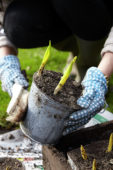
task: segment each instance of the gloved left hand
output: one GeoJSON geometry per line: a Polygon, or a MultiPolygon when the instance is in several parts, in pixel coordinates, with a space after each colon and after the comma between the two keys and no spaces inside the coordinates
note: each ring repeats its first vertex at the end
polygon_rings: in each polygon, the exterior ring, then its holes
{"type": "Polygon", "coordinates": [[[66,123],[64,125],[65,127],[65,128],[63,132],[63,135],[66,135],[74,131],[79,128],[85,124],[94,116],[104,107],[105,99],[105,95],[107,91],[107,83],[106,79],[104,75],[99,69],[95,67],[90,67],[92,68],[89,68],[84,79],[83,79],[82,83],[81,83],[84,89],[83,91],[83,95],[77,100],[77,104],[81,106],[84,109],[75,112],[71,114],[68,120],[64,122],[66,123]]]}

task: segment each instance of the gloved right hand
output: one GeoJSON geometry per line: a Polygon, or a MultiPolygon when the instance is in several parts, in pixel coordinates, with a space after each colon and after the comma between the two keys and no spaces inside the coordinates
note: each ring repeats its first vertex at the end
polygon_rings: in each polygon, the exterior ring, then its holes
{"type": "Polygon", "coordinates": [[[28,102],[28,98],[29,92],[20,85],[15,83],[13,86],[12,91],[12,97],[7,109],[8,117],[5,119],[8,121],[15,123],[22,121],[23,118],[27,109],[28,102]]]}
{"type": "Polygon", "coordinates": [[[22,87],[26,88],[28,87],[28,83],[21,72],[20,65],[19,61],[17,57],[13,55],[6,55],[8,56],[1,57],[0,60],[0,79],[2,83],[2,87],[3,91],[9,92],[8,93],[11,97],[12,95],[12,88],[15,83],[17,83],[21,85],[22,85],[22,87]]]}
{"type": "Polygon", "coordinates": [[[9,115],[7,119],[8,121],[13,122],[17,122],[21,121],[21,119],[25,113],[27,107],[28,91],[24,89],[28,87],[28,83],[21,72],[20,65],[19,61],[17,57],[13,55],[9,55],[0,58],[0,79],[2,83],[2,89],[7,92],[12,97],[8,107],[7,112],[9,115]]]}

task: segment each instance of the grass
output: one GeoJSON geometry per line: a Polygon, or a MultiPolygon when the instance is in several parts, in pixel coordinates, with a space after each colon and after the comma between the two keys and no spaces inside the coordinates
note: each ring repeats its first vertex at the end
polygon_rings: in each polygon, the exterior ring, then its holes
{"type": "MultiPolygon", "coordinates": [[[[29,79],[29,88],[30,88],[32,81],[32,77],[35,71],[36,72],[38,70],[45,52],[46,48],[47,47],[42,47],[44,48],[25,49],[19,49],[19,55],[18,55],[21,65],[21,69],[22,69],[26,70],[28,81],[29,79]]],[[[49,59],[47,64],[45,68],[48,70],[53,70],[58,72],[62,72],[66,62],[67,58],[69,54],[68,52],[64,52],[56,50],[57,49],[52,48],[51,51],[51,57],[49,59]]],[[[10,123],[6,122],[6,115],[7,117],[6,111],[9,101],[10,103],[10,98],[7,93],[2,91],[1,87],[1,83],[0,86],[0,126],[7,128],[9,128],[13,125],[10,123]]]]}
{"type": "MultiPolygon", "coordinates": [[[[46,48],[47,47],[42,47],[44,48],[26,49],[19,49],[19,54],[18,56],[20,60],[21,65],[21,69],[25,69],[27,74],[27,77],[29,81],[29,88],[30,88],[32,81],[32,77],[35,71],[36,72],[38,70],[45,52],[46,48]]],[[[49,70],[53,70],[58,72],[62,72],[64,67],[66,63],[67,58],[69,54],[68,52],[57,51],[56,49],[52,48],[51,53],[51,57],[50,57],[46,66],[46,69],[49,70]]],[[[6,118],[7,115],[6,112],[7,107],[10,100],[10,98],[7,93],[2,91],[1,87],[1,83],[0,85],[0,126],[7,128],[9,128],[13,125],[10,123],[6,122],[5,118],[6,118]]],[[[111,112],[113,112],[113,75],[110,80],[110,86],[109,91],[106,97],[106,100],[109,106],[108,109],[111,112]]]]}

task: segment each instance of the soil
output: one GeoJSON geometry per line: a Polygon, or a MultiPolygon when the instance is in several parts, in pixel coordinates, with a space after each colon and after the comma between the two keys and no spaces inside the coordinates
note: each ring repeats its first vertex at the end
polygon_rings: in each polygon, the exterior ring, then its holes
{"type": "Polygon", "coordinates": [[[80,147],[81,144],[85,146],[86,145],[91,143],[94,142],[102,140],[107,140],[112,132],[113,132],[113,121],[109,121],[107,122],[86,128],[83,128],[76,131],[72,133],[62,137],[59,141],[55,147],[60,151],[64,151],[62,152],[66,153],[76,148],[80,147]]]}
{"type": "Polygon", "coordinates": [[[59,72],[44,70],[41,76],[42,77],[37,77],[36,73],[35,72],[34,79],[34,80],[38,88],[47,95],[56,101],[63,104],[67,105],[71,108],[75,110],[76,110],[80,109],[80,105],[79,107],[76,102],[77,100],[80,96],[82,92],[82,86],[74,81],[73,78],[69,77],[68,79],[62,88],[61,91],[60,91],[55,95],[54,96],[54,91],[59,82],[61,78],[62,74],[59,72]]]}
{"type": "Polygon", "coordinates": [[[72,170],[66,159],[66,158],[63,154],[62,152],[58,152],[58,151],[55,147],[51,146],[43,146],[43,166],[45,170],[72,170]]]}
{"type": "Polygon", "coordinates": [[[6,130],[4,127],[3,129],[0,125],[0,134],[2,134],[8,132],[10,130],[6,130]]]}
{"type": "Polygon", "coordinates": [[[25,169],[22,164],[21,162],[16,159],[10,158],[0,158],[0,170],[25,170],[25,169]]]}
{"type": "Polygon", "coordinates": [[[105,123],[100,124],[90,127],[81,129],[74,132],[66,136],[62,137],[62,138],[56,146],[43,146],[43,154],[45,159],[43,160],[46,168],[44,169],[48,168],[47,170],[59,170],[60,165],[63,167],[65,167],[61,169],[68,170],[69,170],[69,166],[68,168],[65,166],[68,166],[68,155],[74,163],[74,164],[80,168],[77,169],[82,170],[91,170],[92,168],[92,163],[94,158],[96,159],[97,165],[97,169],[95,170],[113,170],[113,151],[109,152],[111,153],[106,153],[106,152],[108,145],[110,135],[113,131],[113,121],[110,121],[105,123]],[[83,145],[86,151],[88,158],[88,160],[83,160],[81,156],[80,149],[80,145],[83,145]],[[57,163],[56,165],[56,161],[57,159],[57,163]],[[59,163],[59,168],[58,166],[59,163]],[[48,164],[47,162],[48,160],[48,164]]]}
{"type": "Polygon", "coordinates": [[[76,166],[80,169],[78,170],[91,170],[92,168],[93,159],[96,159],[96,167],[97,169],[95,170],[113,170],[113,151],[112,151],[108,153],[106,153],[106,152],[108,145],[108,141],[110,140],[101,140],[103,141],[93,142],[91,144],[84,146],[85,150],[87,154],[87,160],[84,160],[81,155],[80,148],[74,150],[68,153],[68,154],[73,161],[76,166]]]}

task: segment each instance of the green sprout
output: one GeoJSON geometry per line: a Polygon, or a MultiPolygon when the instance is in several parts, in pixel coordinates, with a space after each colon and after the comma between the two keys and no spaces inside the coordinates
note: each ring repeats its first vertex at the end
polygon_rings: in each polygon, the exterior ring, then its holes
{"type": "Polygon", "coordinates": [[[113,133],[110,134],[110,135],[108,147],[106,152],[111,152],[112,151],[113,143],[113,133]]]}
{"type": "Polygon", "coordinates": [[[92,170],[96,170],[96,159],[94,159],[93,162],[92,166],[92,170]]]}
{"type": "Polygon", "coordinates": [[[37,70],[37,75],[40,77],[42,73],[47,62],[50,56],[51,46],[51,41],[49,41],[49,46],[47,48],[45,53],[40,67],[38,71],[37,70]]]}
{"type": "Polygon", "coordinates": [[[81,151],[81,155],[84,160],[87,160],[87,155],[85,150],[82,144],[80,148],[81,151]]]}
{"type": "Polygon", "coordinates": [[[6,170],[11,170],[11,168],[12,167],[8,166],[7,165],[6,170]]]}
{"type": "Polygon", "coordinates": [[[75,56],[67,68],[64,74],[61,78],[60,82],[59,83],[55,89],[54,91],[54,95],[56,95],[61,89],[63,85],[64,85],[68,78],[71,72],[73,64],[74,64],[77,58],[77,56],[75,56]]]}

